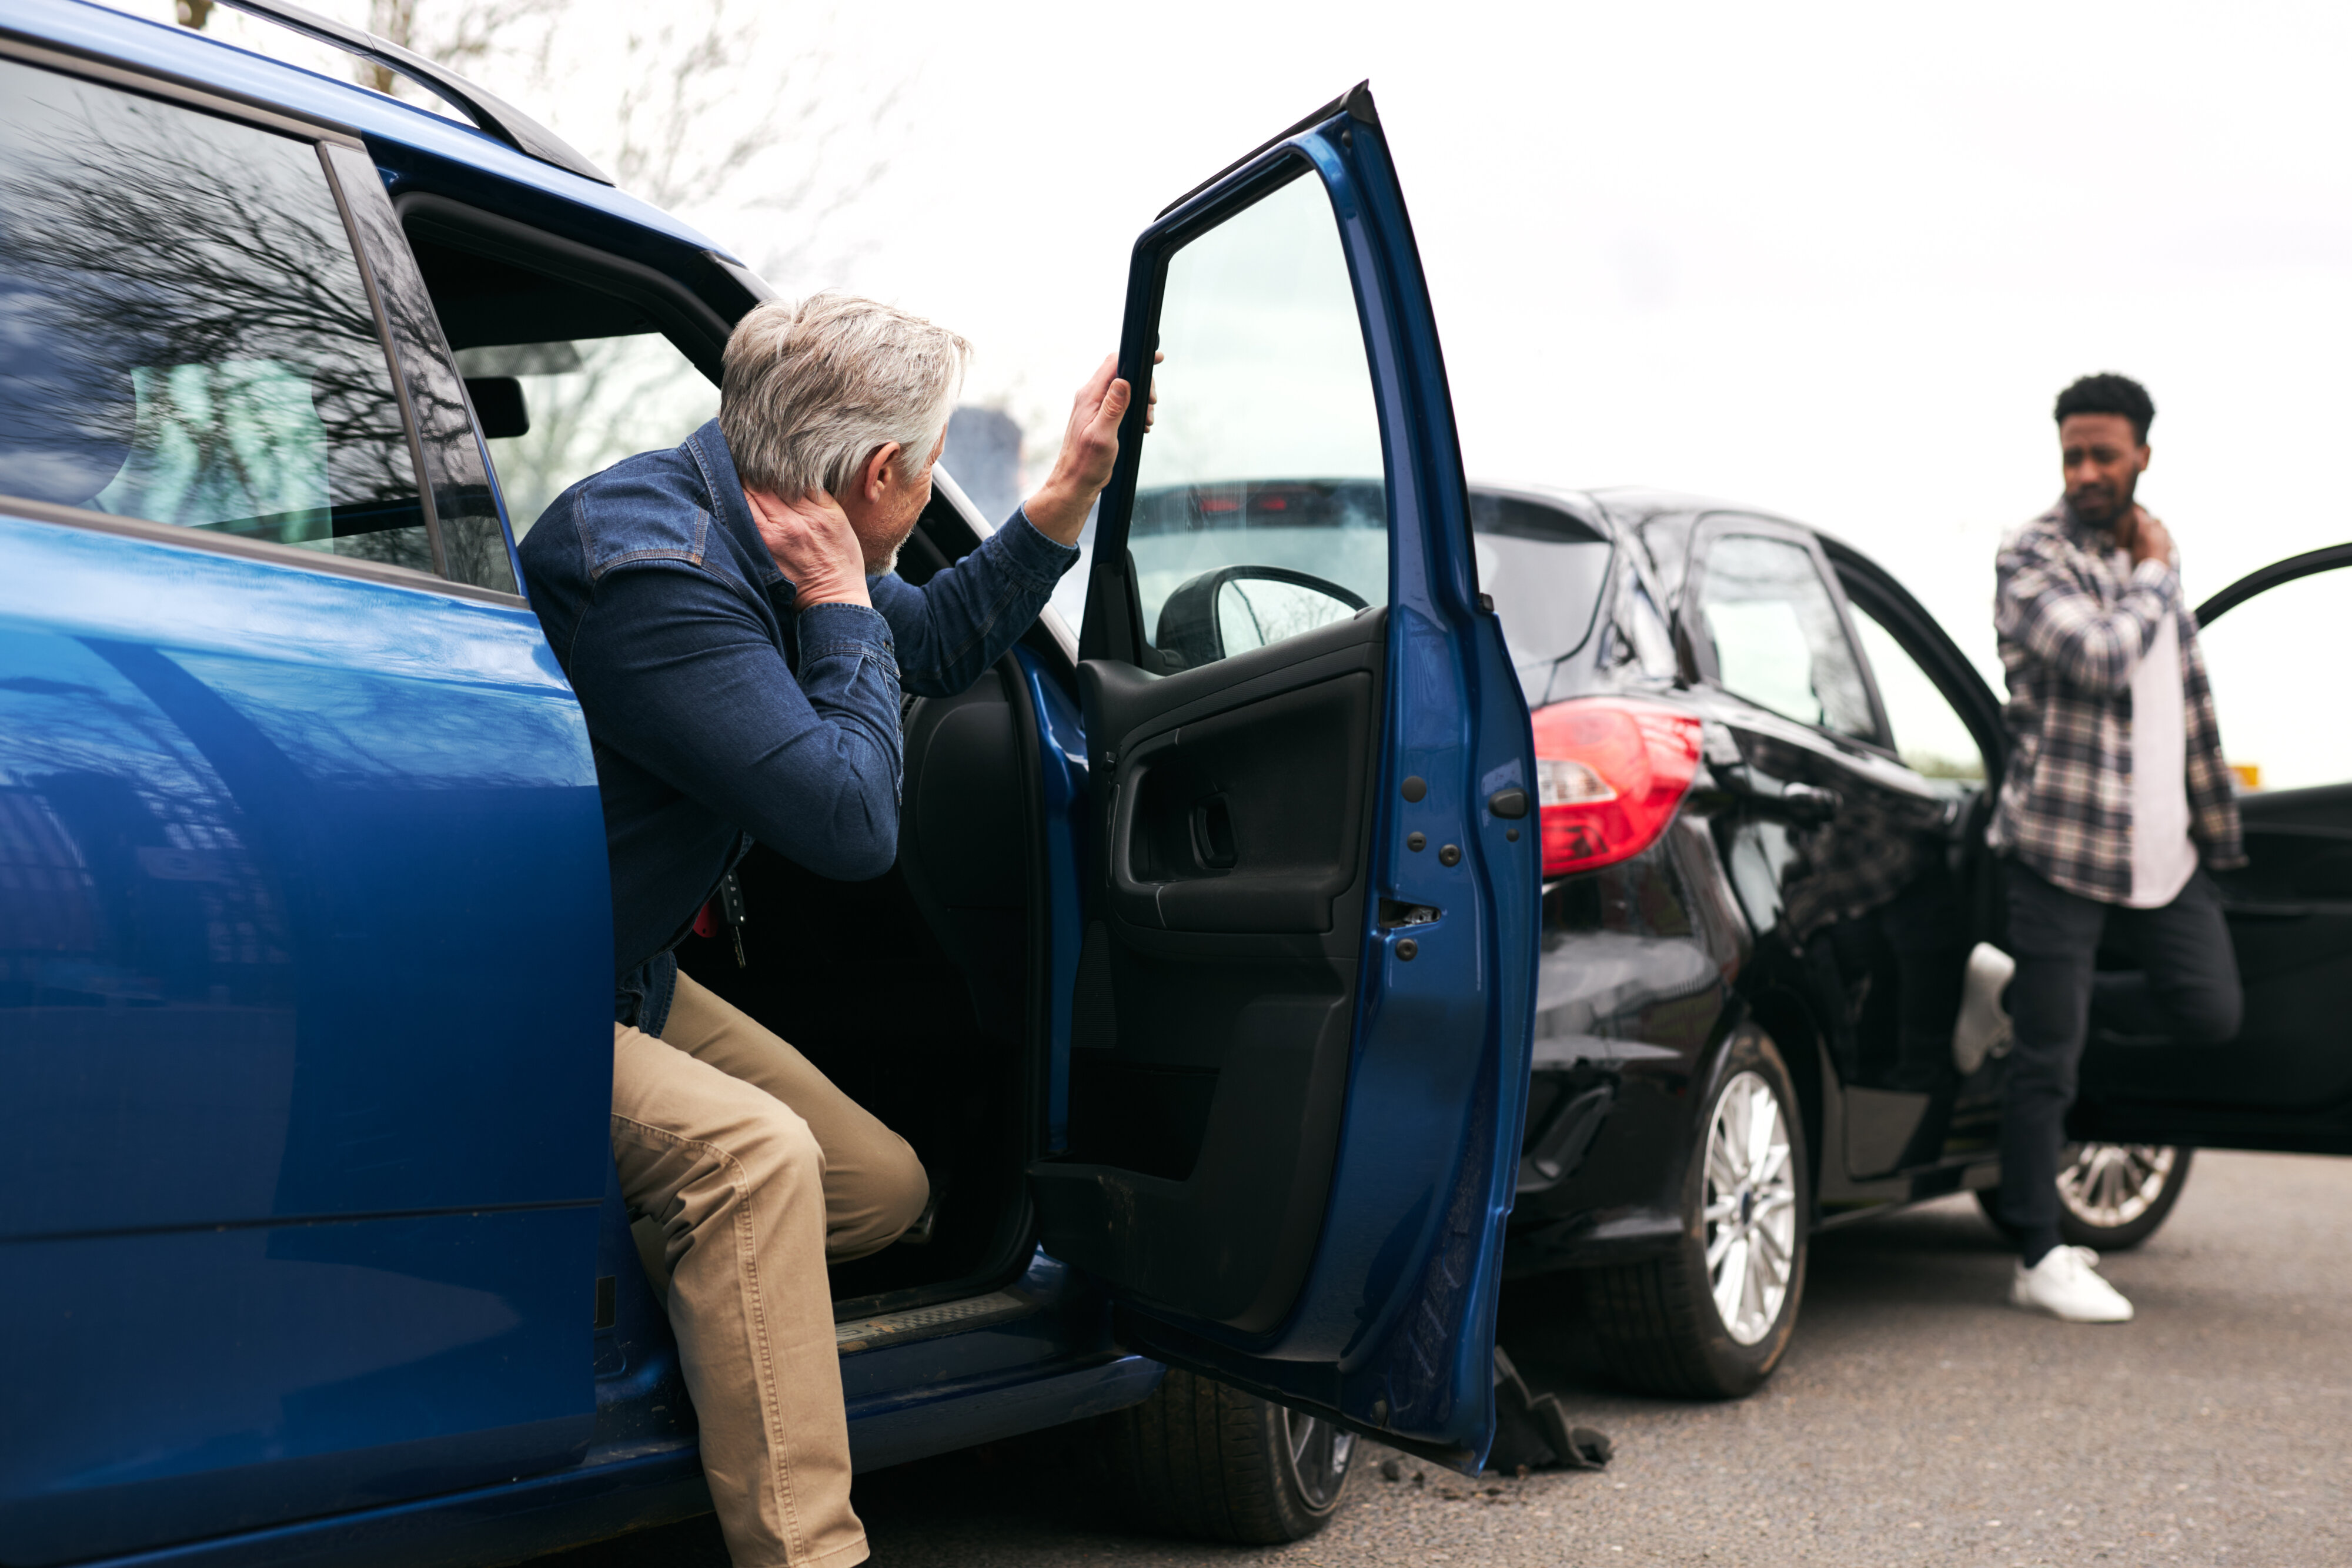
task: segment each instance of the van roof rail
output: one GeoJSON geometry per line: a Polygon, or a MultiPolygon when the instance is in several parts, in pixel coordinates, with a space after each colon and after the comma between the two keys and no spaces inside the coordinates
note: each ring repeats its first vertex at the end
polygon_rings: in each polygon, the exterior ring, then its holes
{"type": "Polygon", "coordinates": [[[382,66],[425,87],[465,114],[482,131],[529,156],[607,185],[615,183],[596,165],[543,125],[465,78],[399,45],[282,0],[215,0],[219,5],[273,23],[382,66]]]}

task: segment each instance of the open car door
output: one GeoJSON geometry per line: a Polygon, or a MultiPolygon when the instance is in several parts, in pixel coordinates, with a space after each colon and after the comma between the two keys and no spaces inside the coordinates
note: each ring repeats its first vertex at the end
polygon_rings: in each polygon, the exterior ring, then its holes
{"type": "Polygon", "coordinates": [[[1102,1280],[1121,1302],[1125,1343],[1448,1464],[1475,1466],[1493,1434],[1493,1330],[1503,1228],[1513,1188],[1532,1021],[1538,870],[1529,721],[1495,620],[1478,595],[1451,404],[1417,252],[1369,90],[1359,86],[1164,212],[1134,248],[1120,372],[1141,390],[1160,350],[1157,424],[1147,437],[1138,397],[1099,517],[1081,643],[1080,687],[1092,784],[1088,904],[1073,1008],[1067,1155],[1033,1168],[1047,1250],[1102,1280]]]}
{"type": "Polygon", "coordinates": [[[2191,1046],[2094,1037],[2082,1067],[2080,1095],[2069,1127],[2074,1136],[2102,1141],[2352,1154],[2352,733],[2332,671],[2341,658],[2336,643],[2352,610],[2352,543],[2284,559],[2231,585],[2200,607],[2198,616],[2226,755],[2240,770],[2247,867],[2217,875],[2244,988],[2245,1012],[2239,1037],[2225,1046],[2191,1046]]]}

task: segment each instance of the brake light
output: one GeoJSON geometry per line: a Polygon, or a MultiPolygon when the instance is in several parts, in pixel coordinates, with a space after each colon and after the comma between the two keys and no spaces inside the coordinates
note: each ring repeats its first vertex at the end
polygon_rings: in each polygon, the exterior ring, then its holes
{"type": "Polygon", "coordinates": [[[1656,840],[1672,819],[1695,775],[1700,752],[1702,725],[1696,717],[1653,704],[1623,698],[1588,698],[1550,705],[1532,714],[1544,875],[1559,875],[1614,864],[1640,852],[1656,840]]]}

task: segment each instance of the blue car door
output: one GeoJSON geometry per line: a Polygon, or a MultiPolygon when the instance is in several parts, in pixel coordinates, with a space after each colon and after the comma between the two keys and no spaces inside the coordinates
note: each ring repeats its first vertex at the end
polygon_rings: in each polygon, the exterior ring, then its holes
{"type": "Polygon", "coordinates": [[[1538,887],[1530,724],[1495,620],[1479,593],[1448,391],[1414,242],[1370,92],[1360,86],[1166,211],[1135,246],[1121,352],[1122,375],[1160,391],[1152,432],[1137,400],[1099,517],[1081,638],[1079,687],[1092,783],[1087,904],[1071,1010],[1066,1148],[1032,1167],[1046,1248],[1113,1290],[1128,1343],[1451,1464],[1475,1465],[1493,1435],[1492,1323],[1529,1054],[1538,887]]]}
{"type": "Polygon", "coordinates": [[[412,283],[353,240],[392,219],[372,162],[352,137],[0,40],[0,1138],[1,1559],[31,1568],[521,1479],[579,1462],[593,1433],[597,1220],[608,1169],[610,907],[597,794],[582,717],[514,581],[447,350],[394,308],[412,283]]]}

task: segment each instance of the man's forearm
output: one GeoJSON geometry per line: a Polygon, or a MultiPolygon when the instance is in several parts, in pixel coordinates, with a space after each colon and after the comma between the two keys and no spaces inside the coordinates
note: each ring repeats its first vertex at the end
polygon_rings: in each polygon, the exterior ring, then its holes
{"type": "Polygon", "coordinates": [[[919,591],[892,575],[870,580],[875,606],[888,621],[896,644],[900,681],[905,690],[925,695],[947,695],[961,692],[1005,653],[1035,619],[1063,573],[1076,558],[1076,549],[1054,540],[1019,514],[955,566],[938,573],[919,591]]]}
{"type": "Polygon", "coordinates": [[[1080,486],[1064,482],[1055,475],[1024,504],[1022,510],[1041,534],[1059,544],[1075,548],[1099,491],[1085,490],[1080,486]]]}

